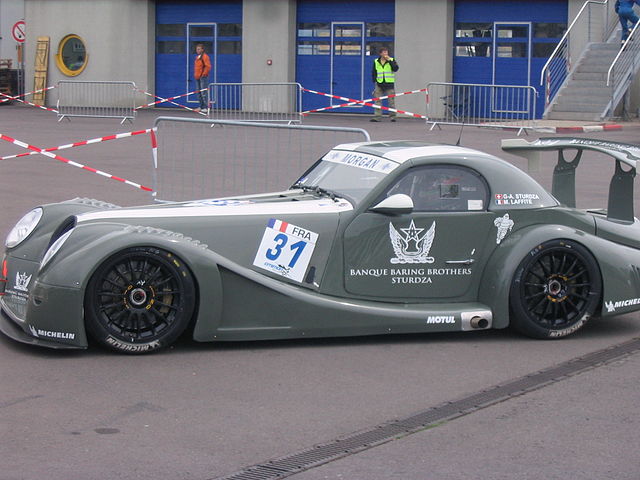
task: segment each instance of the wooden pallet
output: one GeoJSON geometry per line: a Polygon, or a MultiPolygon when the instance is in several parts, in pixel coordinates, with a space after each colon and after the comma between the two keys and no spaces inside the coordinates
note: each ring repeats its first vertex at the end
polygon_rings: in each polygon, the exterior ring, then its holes
{"type": "MultiPolygon", "coordinates": [[[[39,36],[37,40],[35,56],[34,91],[42,90],[47,87],[46,82],[47,84],[48,63],[50,38],[45,36],[39,36]]],[[[32,101],[38,105],[44,105],[46,92],[43,90],[33,94],[32,101]]]]}

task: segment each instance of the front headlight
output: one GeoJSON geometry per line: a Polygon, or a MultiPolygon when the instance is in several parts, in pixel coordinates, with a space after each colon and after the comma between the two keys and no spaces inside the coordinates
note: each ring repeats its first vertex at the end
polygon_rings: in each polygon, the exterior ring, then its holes
{"type": "Polygon", "coordinates": [[[72,228],[59,237],[49,248],[45,254],[40,264],[40,268],[42,269],[60,249],[71,234],[73,232],[73,228],[72,228]]]}
{"type": "Polygon", "coordinates": [[[43,209],[39,207],[29,212],[20,219],[8,235],[5,242],[5,246],[8,248],[12,248],[18,245],[30,235],[39,223],[43,213],[43,209]]]}

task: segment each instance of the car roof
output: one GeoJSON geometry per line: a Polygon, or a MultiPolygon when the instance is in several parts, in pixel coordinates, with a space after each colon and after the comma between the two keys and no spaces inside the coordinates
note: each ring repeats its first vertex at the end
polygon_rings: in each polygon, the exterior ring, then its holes
{"type": "Polygon", "coordinates": [[[525,172],[508,162],[493,155],[477,150],[461,146],[427,143],[429,142],[404,140],[405,141],[388,141],[366,142],[344,144],[334,147],[332,151],[345,151],[371,155],[381,157],[401,165],[411,162],[415,166],[428,164],[435,165],[443,163],[461,165],[478,171],[488,183],[495,197],[490,208],[496,210],[519,208],[532,208],[553,207],[558,205],[558,201],[537,182],[525,172]],[[514,199],[521,202],[512,201],[514,199]]]}
{"type": "Polygon", "coordinates": [[[439,157],[451,155],[476,156],[480,156],[484,158],[497,158],[485,153],[474,149],[459,146],[440,144],[436,144],[420,141],[403,140],[401,141],[389,141],[363,142],[343,144],[335,146],[332,150],[342,150],[366,153],[382,157],[396,162],[401,164],[409,160],[428,157],[439,157]]]}

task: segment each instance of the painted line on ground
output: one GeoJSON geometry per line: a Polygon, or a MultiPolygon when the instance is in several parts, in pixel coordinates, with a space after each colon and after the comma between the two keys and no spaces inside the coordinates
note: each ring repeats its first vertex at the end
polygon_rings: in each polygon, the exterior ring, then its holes
{"type": "Polygon", "coordinates": [[[533,127],[533,130],[537,132],[546,133],[586,133],[608,131],[613,131],[622,130],[624,126],[617,124],[604,124],[600,125],[571,126],[562,127],[564,126],[533,127]]]}

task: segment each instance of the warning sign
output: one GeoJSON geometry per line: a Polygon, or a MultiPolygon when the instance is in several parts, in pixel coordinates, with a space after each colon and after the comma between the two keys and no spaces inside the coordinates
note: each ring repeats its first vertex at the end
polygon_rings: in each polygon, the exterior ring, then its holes
{"type": "Polygon", "coordinates": [[[13,25],[12,29],[12,33],[13,37],[17,42],[22,43],[24,42],[26,37],[26,33],[25,22],[23,21],[18,21],[13,25]]]}

